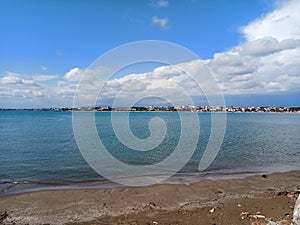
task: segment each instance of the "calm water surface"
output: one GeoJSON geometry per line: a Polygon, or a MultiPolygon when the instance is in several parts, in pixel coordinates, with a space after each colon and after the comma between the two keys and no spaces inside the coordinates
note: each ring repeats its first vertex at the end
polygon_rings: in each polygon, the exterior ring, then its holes
{"type": "MultiPolygon", "coordinates": [[[[10,193],[40,189],[46,189],[95,186],[114,186],[90,168],[83,158],[76,144],[72,127],[72,112],[4,111],[0,111],[0,194],[10,193]]],[[[243,176],[247,174],[286,171],[300,169],[300,114],[252,113],[241,113],[227,114],[227,124],[225,137],[219,153],[215,160],[206,171],[199,173],[198,168],[199,162],[207,144],[210,133],[210,123],[211,117],[209,113],[198,113],[201,127],[199,140],[197,148],[189,162],[170,182],[187,182],[205,179],[218,179],[226,177],[232,177],[243,176]]],[[[169,156],[177,145],[180,135],[180,119],[177,113],[167,113],[135,112],[130,114],[130,126],[134,135],[142,139],[146,138],[151,134],[148,125],[150,119],[158,116],[165,121],[167,128],[166,136],[160,145],[152,150],[144,152],[135,151],[128,148],[119,141],[112,128],[111,121],[111,113],[107,112],[95,113],[97,129],[104,145],[115,158],[128,164],[139,165],[147,165],[159,162],[169,156]]],[[[118,111],[117,118],[122,120],[126,114],[118,111]]]]}

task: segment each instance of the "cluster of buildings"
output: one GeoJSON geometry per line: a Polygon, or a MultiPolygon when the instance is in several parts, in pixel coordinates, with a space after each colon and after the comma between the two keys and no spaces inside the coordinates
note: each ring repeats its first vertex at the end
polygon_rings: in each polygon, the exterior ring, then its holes
{"type": "Polygon", "coordinates": [[[115,107],[113,108],[109,106],[84,107],[73,108],[71,107],[55,108],[33,109],[0,109],[1,111],[16,110],[44,111],[95,111],[93,112],[102,111],[154,111],[171,112],[175,111],[198,112],[229,112],[233,113],[238,112],[300,112],[300,107],[244,107],[232,106],[228,107],[218,106],[198,106],[185,105],[181,106],[154,106],[120,107],[115,107]]]}
{"type": "Polygon", "coordinates": [[[240,112],[300,112],[300,107],[245,107],[231,106],[227,107],[217,106],[198,106],[185,105],[181,106],[151,106],[129,107],[117,107],[113,108],[109,106],[86,107],[74,108],[67,108],[69,107],[61,108],[51,108],[47,110],[51,111],[176,111],[199,112],[233,112],[231,113],[240,112]]]}

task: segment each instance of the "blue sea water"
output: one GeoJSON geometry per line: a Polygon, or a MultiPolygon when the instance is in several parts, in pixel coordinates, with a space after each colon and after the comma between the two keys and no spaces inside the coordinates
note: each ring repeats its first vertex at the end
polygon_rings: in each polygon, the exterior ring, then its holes
{"type": "MultiPolygon", "coordinates": [[[[6,194],[18,192],[44,189],[90,187],[110,187],[116,185],[106,180],[92,169],[84,159],[76,143],[73,132],[71,112],[23,111],[0,111],[0,194],[6,194]]],[[[189,162],[168,182],[191,182],[206,179],[213,179],[232,178],[244,175],[287,171],[300,169],[300,114],[274,113],[231,113],[227,114],[226,132],[219,153],[211,165],[204,171],[198,172],[199,162],[209,140],[211,121],[211,113],[197,113],[200,123],[200,133],[197,147],[189,162]]],[[[95,114],[96,127],[103,144],[115,158],[129,165],[151,165],[162,161],[171,154],[178,143],[181,127],[179,114],[175,112],[130,112],[129,123],[133,134],[137,137],[143,139],[150,135],[149,122],[153,117],[159,117],[164,120],[167,128],[166,135],[161,143],[152,150],[142,152],[133,150],[127,147],[118,140],[112,127],[110,112],[81,112],[95,114]]],[[[126,113],[122,112],[114,112],[119,120],[125,119],[126,113]]],[[[186,115],[193,115],[187,111],[186,115]]],[[[191,134],[196,130],[190,130],[191,134]]]]}

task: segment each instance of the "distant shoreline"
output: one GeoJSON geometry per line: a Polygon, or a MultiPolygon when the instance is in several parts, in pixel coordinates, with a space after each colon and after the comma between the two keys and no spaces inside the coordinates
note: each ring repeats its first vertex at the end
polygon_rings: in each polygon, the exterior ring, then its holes
{"type": "Polygon", "coordinates": [[[165,107],[155,107],[151,106],[147,107],[121,107],[113,108],[109,106],[100,106],[98,107],[83,107],[73,108],[69,107],[57,108],[26,108],[22,109],[8,108],[0,108],[0,111],[43,111],[66,112],[206,112],[213,113],[217,112],[238,113],[300,113],[300,107],[246,107],[232,106],[228,107],[216,106],[185,106],[175,107],[171,106],[165,107]]]}

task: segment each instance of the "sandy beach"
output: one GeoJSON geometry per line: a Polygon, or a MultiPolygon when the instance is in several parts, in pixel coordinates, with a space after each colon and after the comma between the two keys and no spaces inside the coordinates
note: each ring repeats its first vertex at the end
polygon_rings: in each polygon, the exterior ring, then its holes
{"type": "Polygon", "coordinates": [[[269,221],[279,221],[283,224],[291,224],[294,205],[300,190],[300,170],[291,172],[249,177],[244,179],[212,181],[203,181],[191,184],[159,184],[147,187],[128,187],[105,189],[90,189],[43,191],[10,195],[6,196],[0,196],[0,224],[128,224],[245,224],[265,224],[269,221]]]}

